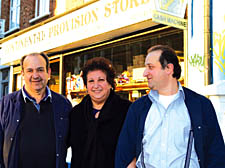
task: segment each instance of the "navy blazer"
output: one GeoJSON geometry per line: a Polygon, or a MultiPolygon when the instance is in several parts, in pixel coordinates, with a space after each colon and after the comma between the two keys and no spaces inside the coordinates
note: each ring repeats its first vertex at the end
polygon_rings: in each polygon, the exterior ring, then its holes
{"type": "MultiPolygon", "coordinates": [[[[200,168],[225,168],[225,147],[221,131],[217,120],[216,113],[212,104],[210,100],[205,97],[194,92],[184,87],[183,88],[185,96],[185,103],[187,107],[190,117],[194,135],[194,145],[198,158],[200,168]]],[[[141,147],[145,122],[149,109],[152,103],[147,95],[142,97],[133,103],[130,107],[119,138],[116,153],[115,164],[115,168],[127,168],[128,165],[135,157],[138,158],[141,151],[141,147]]]]}
{"type": "MultiPolygon", "coordinates": [[[[8,95],[2,98],[0,102],[0,168],[17,168],[18,164],[17,147],[18,138],[17,136],[18,132],[17,129],[20,123],[20,116],[22,109],[22,105],[23,99],[22,92],[23,91],[19,90],[8,95]]],[[[56,140],[56,168],[65,168],[65,160],[67,149],[66,141],[67,141],[69,122],[68,117],[72,107],[71,103],[66,98],[61,95],[51,91],[53,108],[54,116],[54,120],[56,140]]]]}

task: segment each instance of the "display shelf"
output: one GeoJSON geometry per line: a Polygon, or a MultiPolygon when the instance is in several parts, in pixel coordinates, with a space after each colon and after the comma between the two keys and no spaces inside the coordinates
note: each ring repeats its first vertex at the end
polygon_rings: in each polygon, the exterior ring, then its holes
{"type": "Polygon", "coordinates": [[[147,82],[142,82],[140,83],[135,83],[123,84],[119,84],[117,85],[115,90],[116,92],[125,91],[141,90],[147,90],[149,89],[148,84],[147,82]]]}
{"type": "MultiPolygon", "coordinates": [[[[148,83],[146,82],[142,82],[140,83],[136,83],[122,84],[118,84],[116,87],[115,91],[117,92],[121,91],[125,91],[140,90],[144,90],[149,89],[148,87],[148,83]]],[[[86,93],[86,89],[81,89],[83,90],[71,90],[70,92],[75,94],[80,93],[80,94],[85,93],[86,93]]]]}
{"type": "MultiPolygon", "coordinates": [[[[122,84],[117,84],[115,91],[116,92],[120,94],[127,95],[127,97],[129,100],[133,102],[134,101],[138,98],[149,93],[150,89],[148,86],[148,82],[138,82],[134,83],[122,84]]],[[[70,94],[71,94],[72,97],[78,97],[82,99],[87,93],[86,89],[81,89],[83,90],[71,90],[70,94]]],[[[182,79],[183,80],[179,80],[182,85],[184,84],[184,80],[182,79]]]]}
{"type": "MultiPolygon", "coordinates": [[[[117,92],[126,91],[142,90],[149,90],[148,83],[149,82],[138,82],[140,83],[135,83],[121,84],[117,84],[115,91],[117,92]]],[[[71,93],[78,94],[86,94],[86,89],[81,89],[83,90],[71,90],[71,93]]],[[[183,79],[181,80],[178,81],[183,85],[184,84],[184,80],[183,79]]]]}
{"type": "Polygon", "coordinates": [[[71,93],[86,93],[86,89],[80,89],[82,90],[77,89],[75,90],[70,90],[71,93]]]}

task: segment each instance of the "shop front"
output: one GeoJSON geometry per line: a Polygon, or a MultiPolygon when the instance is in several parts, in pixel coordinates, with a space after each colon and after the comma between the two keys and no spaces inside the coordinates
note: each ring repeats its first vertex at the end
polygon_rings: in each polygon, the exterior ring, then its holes
{"type": "MultiPolygon", "coordinates": [[[[178,29],[162,26],[162,27],[149,30],[141,33],[135,34],[136,37],[128,36],[114,40],[111,40],[102,44],[90,47],[90,49],[86,48],[85,47],[84,51],[79,52],[76,50],[63,54],[63,83],[65,90],[63,90],[63,94],[69,95],[67,96],[72,99],[73,104],[77,104],[86,93],[86,91],[84,87],[79,74],[81,69],[86,61],[91,58],[96,57],[104,57],[112,61],[113,64],[116,71],[116,91],[123,97],[133,101],[149,92],[149,90],[146,79],[143,76],[143,72],[145,68],[144,63],[147,50],[149,47],[158,44],[165,44],[170,46],[174,48],[179,56],[182,67],[184,65],[183,48],[183,31],[178,29]]],[[[184,75],[182,75],[180,80],[184,85],[184,75]]]]}
{"type": "MultiPolygon", "coordinates": [[[[20,73],[19,60],[23,55],[33,52],[44,52],[49,56],[52,73],[49,85],[51,89],[68,97],[74,105],[78,103],[86,93],[86,91],[80,76],[81,69],[87,60],[94,57],[104,57],[111,60],[116,70],[116,91],[123,97],[133,101],[145,94],[149,91],[146,80],[143,76],[144,64],[147,49],[152,46],[158,44],[165,44],[170,46],[175,49],[179,57],[182,68],[182,76],[180,80],[184,86],[186,82],[187,32],[186,20],[184,18],[186,7],[185,0],[180,7],[182,12],[181,16],[167,3],[162,4],[160,0],[101,0],[92,3],[80,9],[60,16],[22,33],[17,36],[7,40],[2,41],[2,50],[3,52],[2,63],[13,67],[13,78],[9,85],[12,85],[10,92],[20,89],[23,84],[20,73]],[[162,10],[166,11],[164,14],[162,10]]],[[[174,5],[178,5],[174,0],[174,5]]],[[[179,10],[179,5],[175,7],[179,10]]]]}

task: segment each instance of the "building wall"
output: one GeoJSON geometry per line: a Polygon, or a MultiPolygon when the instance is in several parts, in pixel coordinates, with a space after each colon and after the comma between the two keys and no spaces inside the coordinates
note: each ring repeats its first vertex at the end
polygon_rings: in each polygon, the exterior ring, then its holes
{"type": "Polygon", "coordinates": [[[4,0],[2,1],[1,12],[1,19],[5,19],[5,31],[9,29],[9,12],[10,4],[10,0],[4,0]]]}
{"type": "MultiPolygon", "coordinates": [[[[29,21],[35,17],[35,1],[37,0],[20,0],[20,16],[19,29],[11,32],[5,33],[4,38],[29,27],[36,24],[41,22],[55,15],[56,3],[57,0],[49,0],[50,7],[49,8],[50,15],[46,16],[31,23],[29,21]]],[[[0,19],[5,19],[5,32],[9,31],[10,15],[10,1],[12,0],[1,0],[1,14],[0,19]]],[[[13,79],[13,66],[11,66],[8,68],[10,72],[9,71],[8,84],[9,82],[8,88],[8,92],[12,92],[12,89],[13,83],[15,79],[13,79]]],[[[2,72],[1,59],[0,60],[0,97],[4,95],[2,88],[3,88],[3,82],[5,81],[2,81],[1,76],[2,72]]],[[[1,56],[4,57],[4,55],[1,56]]]]}
{"type": "Polygon", "coordinates": [[[225,44],[225,12],[222,4],[218,1],[214,1],[210,9],[210,19],[211,25],[207,25],[212,28],[210,33],[211,39],[211,66],[209,69],[212,75],[212,78],[209,85],[205,85],[205,81],[206,79],[204,75],[205,67],[206,67],[205,62],[204,43],[205,45],[204,26],[204,13],[205,1],[201,0],[197,1],[189,0],[189,5],[188,30],[188,81],[187,87],[192,89],[199,93],[204,95],[208,97],[212,102],[216,111],[217,117],[225,140],[225,44]]]}
{"type": "Polygon", "coordinates": [[[30,26],[29,20],[33,18],[34,18],[35,14],[35,0],[21,0],[21,5],[20,9],[21,7],[20,14],[20,28],[23,29],[30,26]]]}
{"type": "MultiPolygon", "coordinates": [[[[50,5],[49,12],[50,10],[50,15],[44,17],[32,23],[29,23],[29,21],[35,17],[35,0],[20,0],[20,29],[16,31],[18,31],[22,30],[33,25],[41,22],[55,15],[56,3],[57,0],[50,0],[50,5]]],[[[9,29],[10,10],[10,0],[3,0],[2,2],[1,15],[2,13],[1,19],[5,19],[5,31],[6,33],[9,29]]],[[[6,35],[7,36],[11,34],[15,33],[15,31],[11,33],[6,35]]]]}
{"type": "Polygon", "coordinates": [[[205,95],[207,95],[212,102],[216,111],[218,120],[221,128],[224,139],[225,141],[225,80],[219,82],[218,83],[207,86],[204,88],[203,93],[205,95]]]}
{"type": "Polygon", "coordinates": [[[218,119],[220,123],[220,127],[221,127],[224,139],[225,141],[225,17],[224,2],[214,1],[212,1],[211,15],[212,17],[211,21],[212,27],[212,59],[212,71],[213,77],[212,81],[213,83],[211,87],[213,91],[208,90],[207,88],[207,93],[212,101],[217,112],[218,119]]]}

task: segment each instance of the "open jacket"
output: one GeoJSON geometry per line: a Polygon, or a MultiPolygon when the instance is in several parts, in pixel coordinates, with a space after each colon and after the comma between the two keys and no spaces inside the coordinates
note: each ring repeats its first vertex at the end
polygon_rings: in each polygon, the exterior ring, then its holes
{"type": "MultiPolygon", "coordinates": [[[[183,88],[185,96],[185,103],[187,107],[190,117],[194,135],[194,146],[198,157],[200,168],[225,168],[225,147],[222,135],[218,123],[215,111],[212,104],[209,99],[190,90],[186,88],[183,88]]],[[[142,141],[145,122],[147,115],[152,103],[147,95],[134,102],[130,107],[119,138],[117,148],[115,162],[115,168],[126,168],[129,163],[135,158],[138,158],[141,152],[141,145],[142,141]]]]}
{"type": "MultiPolygon", "coordinates": [[[[20,123],[20,119],[22,110],[22,105],[23,99],[22,92],[23,91],[19,90],[8,95],[2,98],[0,102],[0,168],[17,168],[18,158],[18,129],[17,129],[20,123]]],[[[54,115],[54,121],[56,140],[56,168],[65,168],[65,159],[67,150],[66,141],[68,134],[69,121],[68,116],[69,118],[69,112],[71,111],[72,107],[71,103],[65,98],[63,96],[51,91],[52,99],[52,104],[54,115]]]]}
{"type": "Polygon", "coordinates": [[[99,117],[96,120],[94,117],[91,99],[89,95],[83,98],[82,102],[72,109],[70,121],[71,119],[70,136],[70,144],[72,148],[72,153],[71,168],[114,168],[114,159],[117,142],[119,135],[121,129],[127,113],[130,102],[121,98],[112,91],[109,96],[104,105],[100,111],[99,117]]]}

